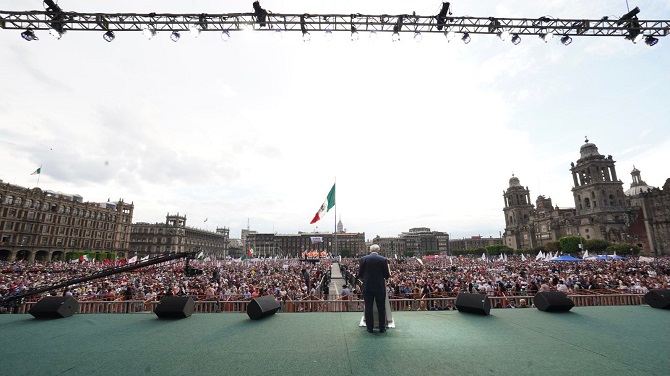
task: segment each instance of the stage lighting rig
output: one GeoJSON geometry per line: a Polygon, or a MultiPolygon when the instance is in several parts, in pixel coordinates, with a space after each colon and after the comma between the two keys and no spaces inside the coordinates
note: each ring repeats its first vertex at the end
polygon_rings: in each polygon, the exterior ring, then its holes
{"type": "Polygon", "coordinates": [[[404,15],[400,15],[397,19],[396,23],[393,27],[392,41],[400,41],[400,34],[399,34],[402,28],[404,15]]]}
{"type": "Polygon", "coordinates": [[[306,27],[306,17],[309,15],[303,15],[301,16],[300,17],[300,25],[304,43],[305,42],[307,42],[311,40],[311,36],[306,27]]]}
{"type": "Polygon", "coordinates": [[[49,26],[51,27],[50,34],[56,38],[56,39],[60,39],[66,32],[65,28],[65,24],[67,17],[64,11],[52,0],[44,0],[45,8],[47,12],[47,16],[51,19],[49,26]]]}
{"type": "Polygon", "coordinates": [[[27,41],[39,40],[39,38],[34,34],[33,30],[29,28],[30,29],[27,29],[23,32],[21,34],[22,38],[27,41]]]}
{"type": "Polygon", "coordinates": [[[115,36],[114,32],[110,30],[111,31],[107,31],[103,36],[103,39],[108,42],[112,42],[115,38],[115,36]]]}

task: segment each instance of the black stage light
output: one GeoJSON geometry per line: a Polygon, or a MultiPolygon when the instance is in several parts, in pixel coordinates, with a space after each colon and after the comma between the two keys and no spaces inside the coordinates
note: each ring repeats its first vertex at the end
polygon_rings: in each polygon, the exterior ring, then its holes
{"type": "Polygon", "coordinates": [[[25,31],[21,33],[22,38],[26,40],[27,41],[39,40],[39,38],[34,34],[33,30],[29,28],[25,31]]]}
{"type": "Polygon", "coordinates": [[[113,31],[109,30],[111,31],[107,31],[103,36],[103,39],[108,42],[112,42],[115,38],[113,31]]]}
{"type": "Polygon", "coordinates": [[[572,43],[572,38],[570,36],[566,35],[564,35],[560,40],[562,44],[567,46],[568,45],[572,43]]]}
{"type": "Polygon", "coordinates": [[[176,30],[172,32],[170,38],[173,42],[175,42],[179,41],[180,37],[180,33],[176,30]]]}
{"type": "Polygon", "coordinates": [[[650,35],[645,37],[645,43],[649,46],[653,46],[657,44],[659,39],[654,37],[650,35]]]}
{"type": "Polygon", "coordinates": [[[515,45],[518,45],[521,41],[521,39],[519,35],[515,33],[516,34],[512,34],[511,42],[515,45]]]}
{"type": "Polygon", "coordinates": [[[466,44],[470,43],[471,39],[470,35],[467,32],[463,34],[462,41],[466,44]]]}

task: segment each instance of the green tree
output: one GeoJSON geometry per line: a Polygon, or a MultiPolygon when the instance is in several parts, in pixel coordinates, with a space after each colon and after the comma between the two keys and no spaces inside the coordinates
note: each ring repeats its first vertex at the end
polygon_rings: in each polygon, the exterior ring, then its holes
{"type": "Polygon", "coordinates": [[[583,241],[582,237],[576,236],[567,236],[559,239],[560,246],[561,251],[565,253],[576,253],[580,252],[580,245],[583,241]]]}
{"type": "Polygon", "coordinates": [[[404,252],[404,256],[407,257],[413,257],[415,255],[415,251],[409,250],[405,250],[404,252]]]}
{"type": "Polygon", "coordinates": [[[599,239],[589,239],[584,242],[584,248],[590,252],[590,253],[599,254],[605,253],[610,245],[612,245],[612,243],[608,241],[599,239]]]}
{"type": "Polygon", "coordinates": [[[512,248],[502,244],[494,244],[486,247],[485,248],[486,252],[490,255],[499,255],[504,253],[505,254],[511,255],[513,252],[512,248]]]}
{"type": "Polygon", "coordinates": [[[424,254],[427,255],[435,255],[439,254],[439,251],[437,250],[428,250],[424,251],[424,254]]]}
{"type": "Polygon", "coordinates": [[[630,255],[635,256],[640,254],[641,248],[635,244],[625,243],[616,243],[618,244],[613,244],[609,246],[606,250],[608,254],[613,254],[615,251],[617,255],[622,256],[626,256],[630,255]]]}
{"type": "MultiPolygon", "coordinates": [[[[562,250],[561,242],[557,241],[553,241],[546,243],[544,246],[544,250],[547,252],[555,253],[562,250]]],[[[538,252],[536,254],[540,252],[538,250],[538,252]]]]}

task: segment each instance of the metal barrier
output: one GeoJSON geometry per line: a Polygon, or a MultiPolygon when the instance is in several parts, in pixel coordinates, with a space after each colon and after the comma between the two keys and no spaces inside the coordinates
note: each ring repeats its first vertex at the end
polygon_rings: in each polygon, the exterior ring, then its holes
{"type": "MultiPolygon", "coordinates": [[[[289,313],[328,312],[364,312],[364,301],[356,296],[339,297],[331,295],[329,300],[310,299],[306,300],[280,300],[280,312],[289,313]]],[[[125,300],[127,301],[117,300],[113,301],[79,301],[79,313],[87,314],[104,313],[108,314],[117,313],[152,313],[159,301],[125,300]]],[[[606,306],[639,305],[645,304],[644,294],[609,294],[567,295],[577,307],[590,306],[606,306]]],[[[392,311],[439,310],[454,310],[456,297],[422,298],[393,298],[389,299],[392,311]],[[421,307],[421,302],[425,302],[424,308],[421,307]]],[[[249,300],[196,300],[194,313],[246,313],[249,300]]],[[[521,299],[525,299],[528,307],[533,307],[533,296],[513,295],[515,296],[489,296],[492,308],[505,308],[509,305],[518,306],[521,299]]],[[[26,315],[36,302],[25,302],[12,312],[26,315]]]]}

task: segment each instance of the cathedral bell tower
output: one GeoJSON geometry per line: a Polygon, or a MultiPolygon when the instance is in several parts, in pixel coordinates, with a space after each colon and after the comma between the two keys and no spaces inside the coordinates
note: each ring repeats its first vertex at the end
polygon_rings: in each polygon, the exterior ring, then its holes
{"type": "Polygon", "coordinates": [[[531,248],[534,246],[534,231],[531,220],[534,215],[534,208],[531,202],[529,189],[521,185],[518,177],[512,176],[509,180],[509,187],[506,191],[502,191],[505,203],[504,212],[506,225],[504,239],[506,245],[514,249],[531,248]]]}
{"type": "Polygon", "coordinates": [[[628,211],[623,190],[623,184],[617,177],[614,160],[611,155],[606,156],[599,154],[596,144],[590,143],[587,138],[580,149],[580,158],[576,163],[571,163],[571,169],[574,185],[572,189],[575,206],[575,211],[579,235],[587,239],[602,239],[614,242],[624,240],[628,219],[628,211]]]}

